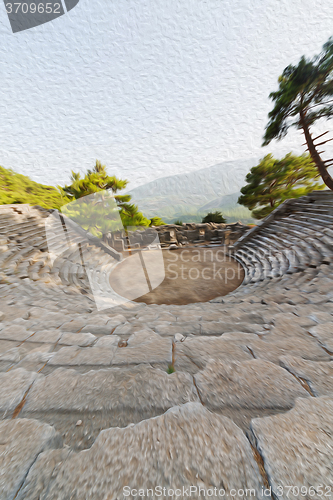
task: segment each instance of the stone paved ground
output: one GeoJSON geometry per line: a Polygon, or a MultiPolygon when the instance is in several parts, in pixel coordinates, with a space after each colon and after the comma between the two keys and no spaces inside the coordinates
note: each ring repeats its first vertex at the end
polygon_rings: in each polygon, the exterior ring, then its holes
{"type": "Polygon", "coordinates": [[[65,272],[60,262],[51,267],[44,248],[42,216],[37,209],[27,210],[8,208],[0,213],[1,246],[0,329],[0,500],[100,500],[138,498],[134,490],[166,488],[164,496],[155,491],[155,498],[176,498],[170,489],[179,489],[178,498],[186,498],[192,485],[191,498],[201,498],[199,486],[217,498],[327,498],[333,495],[333,259],[333,248],[327,240],[325,256],[300,270],[251,281],[228,295],[208,302],[183,305],[149,305],[133,302],[98,313],[77,263],[73,259],[65,272]]]}

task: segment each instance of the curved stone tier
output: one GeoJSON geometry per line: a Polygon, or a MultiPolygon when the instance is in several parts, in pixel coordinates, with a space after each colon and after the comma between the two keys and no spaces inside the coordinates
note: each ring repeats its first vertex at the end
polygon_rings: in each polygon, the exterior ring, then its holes
{"type": "MultiPolygon", "coordinates": [[[[330,220],[333,204],[331,193],[314,193],[307,197],[287,202],[237,243],[234,253],[246,266],[250,281],[228,295],[208,302],[185,305],[150,305],[132,302],[98,312],[92,297],[77,244],[53,261],[47,251],[44,222],[49,212],[26,206],[4,206],[0,210],[0,500],[98,500],[146,497],[159,498],[201,498],[205,495],[214,498],[263,498],[297,499],[301,496],[318,500],[332,488],[333,410],[333,264],[330,257],[330,220]],[[295,262],[289,252],[288,242],[296,247],[295,262]]],[[[111,265],[107,251],[93,242],[79,240],[82,252],[89,252],[88,260],[96,270],[96,280],[103,289],[103,266],[111,265]]]]}
{"type": "Polygon", "coordinates": [[[101,296],[107,296],[112,292],[108,278],[110,271],[122,258],[120,254],[74,224],[70,225],[70,240],[66,243],[62,228],[52,225],[52,231],[46,236],[45,221],[53,212],[39,207],[31,207],[27,205],[5,205],[0,207],[0,269],[6,276],[7,281],[26,280],[47,284],[48,293],[53,290],[57,293],[61,290],[67,293],[77,294],[82,293],[89,296],[93,301],[93,295],[87,273],[90,267],[94,275],[94,284],[101,296]],[[49,253],[49,248],[56,252],[54,262],[49,253]]]}
{"type": "Polygon", "coordinates": [[[314,268],[323,264],[329,264],[333,262],[333,193],[329,191],[315,191],[308,195],[297,199],[289,199],[284,202],[260,223],[245,234],[230,248],[232,254],[243,266],[246,273],[243,284],[252,283],[266,279],[302,271],[310,267],[314,268]]]}

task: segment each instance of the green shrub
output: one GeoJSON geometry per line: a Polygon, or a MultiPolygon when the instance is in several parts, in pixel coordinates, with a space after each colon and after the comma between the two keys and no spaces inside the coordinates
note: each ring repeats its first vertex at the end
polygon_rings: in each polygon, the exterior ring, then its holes
{"type": "Polygon", "coordinates": [[[226,223],[226,219],[225,219],[220,211],[216,211],[214,212],[210,212],[202,219],[202,223],[207,223],[211,222],[216,223],[226,223]]]}
{"type": "Polygon", "coordinates": [[[157,217],[152,217],[150,222],[150,226],[160,226],[165,225],[165,223],[160,217],[156,216],[157,217]]]}

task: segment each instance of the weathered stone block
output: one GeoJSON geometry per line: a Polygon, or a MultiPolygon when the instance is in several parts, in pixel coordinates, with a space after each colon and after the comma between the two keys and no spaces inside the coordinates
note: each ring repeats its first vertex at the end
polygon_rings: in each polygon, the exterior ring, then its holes
{"type": "Polygon", "coordinates": [[[295,500],[299,498],[302,489],[307,488],[305,496],[309,498],[322,498],[318,493],[310,494],[309,489],[312,485],[315,489],[319,484],[331,486],[333,482],[332,455],[333,441],[333,399],[326,397],[316,398],[298,399],[294,408],[286,413],[252,420],[251,428],[256,438],[258,450],[263,457],[265,468],[274,496],[284,500],[291,499],[295,500]],[[295,490],[291,489],[288,496],[287,485],[295,486],[295,490]],[[282,490],[278,487],[283,486],[282,490]]]}
{"type": "Polygon", "coordinates": [[[223,335],[220,337],[205,337],[187,338],[184,342],[175,344],[175,366],[176,370],[187,371],[192,374],[193,374],[205,367],[210,359],[216,360],[233,361],[239,361],[252,359],[252,356],[246,346],[240,346],[229,340],[224,340],[223,335]]]}
{"type": "MultiPolygon", "coordinates": [[[[190,403],[171,409],[163,415],[123,429],[114,428],[102,431],[90,450],[71,455],[60,469],[56,478],[49,488],[47,498],[51,500],[74,497],[87,500],[101,500],[111,495],[114,499],[125,497],[123,488],[126,484],[131,489],[153,489],[158,485],[173,489],[193,486],[207,488],[227,489],[224,498],[230,498],[230,488],[255,489],[252,498],[261,498],[261,479],[257,464],[254,459],[249,443],[240,429],[228,418],[212,414],[199,403],[190,403]]],[[[194,492],[192,498],[200,498],[194,492]]],[[[223,498],[220,493],[216,498],[223,498]]]]}
{"type": "Polygon", "coordinates": [[[0,498],[4,500],[13,500],[18,492],[30,468],[36,459],[39,453],[50,448],[61,446],[61,440],[53,427],[33,420],[23,419],[16,419],[14,420],[6,420],[0,423],[0,440],[2,452],[0,455],[0,498]]]}
{"type": "Polygon", "coordinates": [[[4,373],[0,373],[0,414],[8,416],[12,414],[15,409],[23,399],[26,392],[37,378],[42,378],[43,376],[33,372],[24,370],[23,368],[18,368],[4,373]]]}
{"type": "Polygon", "coordinates": [[[333,395],[333,362],[325,362],[304,360],[304,359],[288,355],[280,358],[280,364],[296,376],[305,380],[308,384],[314,396],[333,395]]]}
{"type": "Polygon", "coordinates": [[[320,324],[310,329],[309,331],[313,336],[317,338],[322,345],[331,352],[333,353],[333,320],[332,322],[320,324]]]}
{"type": "Polygon", "coordinates": [[[217,361],[209,362],[204,370],[195,375],[196,384],[204,404],[213,409],[222,409],[226,407],[235,408],[277,408],[281,409],[292,407],[297,397],[308,397],[309,394],[294,377],[281,367],[267,361],[253,359],[247,361],[230,363],[217,361]]]}

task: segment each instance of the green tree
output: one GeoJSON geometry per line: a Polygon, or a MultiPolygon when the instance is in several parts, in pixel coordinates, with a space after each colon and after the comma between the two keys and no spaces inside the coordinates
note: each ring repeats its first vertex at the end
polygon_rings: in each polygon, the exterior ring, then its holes
{"type": "Polygon", "coordinates": [[[150,221],[150,226],[160,226],[165,225],[165,223],[160,217],[156,216],[154,217],[152,217],[150,221]]]}
{"type": "Polygon", "coordinates": [[[333,38],[330,38],[323,46],[322,52],[309,61],[304,55],[296,66],[290,65],[286,67],[278,80],[279,88],[276,92],[272,92],[269,96],[275,103],[273,110],[268,114],[269,120],[265,130],[263,146],[268,145],[272,139],[281,139],[286,135],[289,128],[293,126],[303,131],[306,140],[307,148],[326,186],[333,190],[333,179],[326,168],[333,164],[333,159],[325,161],[319,156],[323,151],[319,152],[317,147],[329,142],[326,140],[318,143],[314,142],[328,132],[315,138],[311,134],[311,126],[321,118],[330,119],[333,114],[333,38]]]}
{"type": "Polygon", "coordinates": [[[210,212],[202,219],[202,223],[207,223],[211,222],[216,223],[226,223],[226,219],[225,219],[220,211],[216,211],[214,212],[210,212]]]}
{"type": "MultiPolygon", "coordinates": [[[[92,170],[88,169],[83,179],[80,173],[76,173],[72,170],[71,179],[72,183],[62,188],[58,187],[70,200],[77,200],[93,194],[104,191],[111,193],[118,207],[122,222],[125,228],[129,226],[143,226],[148,227],[150,224],[150,220],[143,216],[136,205],[130,203],[131,199],[131,195],[121,195],[117,193],[128,185],[128,181],[119,179],[115,176],[109,176],[105,165],[102,165],[100,161],[96,160],[96,164],[92,170]]],[[[106,216],[103,222],[101,218],[102,212],[106,215],[107,206],[95,208],[98,221],[91,226],[89,223],[84,224],[85,215],[87,221],[93,221],[94,217],[91,212],[93,206],[89,201],[89,207],[84,203],[76,204],[72,216],[83,227],[89,225],[89,231],[96,235],[100,236],[106,232],[114,230],[114,209],[110,207],[110,218],[106,216]],[[80,215],[77,210],[81,211],[80,215]]],[[[106,202],[110,205],[110,199],[106,202]]]]}
{"type": "Polygon", "coordinates": [[[180,220],[176,220],[174,223],[174,225],[177,225],[182,226],[183,224],[184,223],[180,220]]]}
{"type": "Polygon", "coordinates": [[[137,205],[133,204],[128,204],[127,202],[126,206],[124,203],[120,211],[122,222],[125,228],[133,226],[139,226],[150,227],[150,220],[145,217],[142,213],[138,211],[137,205]]]}
{"type": "Polygon", "coordinates": [[[316,189],[324,189],[325,185],[315,180],[315,178],[321,178],[310,155],[295,156],[290,153],[280,160],[276,159],[270,154],[266,155],[257,166],[253,167],[250,172],[246,177],[247,185],[241,189],[242,195],[238,198],[238,203],[245,206],[252,211],[253,217],[260,219],[265,217],[281,204],[285,200],[291,198],[297,198],[306,194],[316,189]]]}
{"type": "Polygon", "coordinates": [[[91,194],[105,190],[110,190],[114,195],[114,197],[120,207],[126,207],[126,205],[131,199],[131,195],[122,195],[116,194],[118,191],[123,189],[127,186],[128,182],[127,180],[121,180],[114,176],[109,176],[107,173],[106,166],[102,165],[100,161],[96,160],[95,166],[92,170],[88,169],[84,177],[82,179],[80,172],[76,173],[72,170],[71,177],[72,182],[70,185],[63,187],[58,186],[59,189],[62,190],[67,197],[72,200],[81,198],[91,194]]]}
{"type": "Polygon", "coordinates": [[[119,208],[112,194],[110,194],[107,190],[103,190],[74,200],[61,208],[62,213],[95,236],[102,238],[106,241],[109,233],[122,230],[123,226],[120,214],[119,208]]]}

